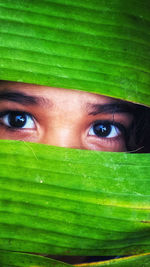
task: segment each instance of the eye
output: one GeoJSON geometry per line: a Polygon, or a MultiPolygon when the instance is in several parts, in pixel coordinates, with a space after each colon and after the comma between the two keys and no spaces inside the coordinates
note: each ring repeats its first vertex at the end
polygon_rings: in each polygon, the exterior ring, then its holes
{"type": "Polygon", "coordinates": [[[25,129],[30,129],[35,127],[35,124],[33,119],[32,116],[27,113],[23,112],[15,111],[9,111],[11,112],[7,112],[5,115],[1,116],[1,119],[2,123],[10,128],[11,128],[20,129],[18,128],[25,129]]]}
{"type": "Polygon", "coordinates": [[[89,135],[95,135],[101,138],[113,138],[120,135],[121,133],[121,132],[117,126],[112,124],[113,123],[107,122],[98,122],[94,124],[93,125],[90,129],[89,131],[89,135]]]}

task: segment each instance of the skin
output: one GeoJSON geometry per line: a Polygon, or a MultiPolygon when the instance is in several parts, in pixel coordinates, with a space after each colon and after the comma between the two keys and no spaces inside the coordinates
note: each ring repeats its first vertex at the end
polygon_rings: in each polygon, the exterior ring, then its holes
{"type": "Polygon", "coordinates": [[[80,91],[63,89],[30,84],[11,82],[0,82],[0,139],[6,139],[21,140],[71,148],[104,151],[117,151],[119,152],[127,150],[126,146],[124,130],[128,132],[133,120],[133,114],[125,110],[115,112],[114,107],[107,110],[101,110],[101,104],[104,108],[109,105],[113,106],[118,105],[123,105],[125,102],[104,96],[80,91]],[[19,128],[12,127],[10,123],[10,114],[15,111],[23,113],[26,118],[26,122],[24,126],[19,128]],[[95,123],[100,127],[109,128],[109,133],[105,136],[98,136],[95,132],[95,123]],[[12,97],[12,93],[25,95],[24,99],[12,97]],[[32,99],[28,99],[29,95],[32,99]]]}

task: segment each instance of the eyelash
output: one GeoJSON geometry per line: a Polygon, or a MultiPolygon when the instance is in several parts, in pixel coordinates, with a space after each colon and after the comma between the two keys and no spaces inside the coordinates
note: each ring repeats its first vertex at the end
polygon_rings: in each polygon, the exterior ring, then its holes
{"type": "MultiPolygon", "coordinates": [[[[4,117],[8,115],[9,116],[13,114],[13,113],[16,114],[14,113],[21,115],[25,117],[25,119],[28,118],[31,120],[30,123],[34,124],[35,127],[35,120],[33,116],[29,113],[25,111],[15,110],[6,110],[2,112],[0,112],[0,119],[2,119],[2,117],[4,121],[4,119],[4,117]]],[[[22,127],[12,127],[6,124],[7,123],[3,121],[2,123],[0,120],[0,124],[6,128],[7,130],[12,131],[18,131],[23,129],[27,129],[28,128],[22,127]]],[[[5,118],[7,121],[8,119],[9,118],[5,118]]],[[[31,126],[30,128],[32,128],[31,126]]]]}
{"type": "MultiPolygon", "coordinates": [[[[104,140],[108,142],[114,141],[116,139],[120,137],[118,136],[123,136],[125,139],[126,141],[127,134],[127,130],[125,126],[120,123],[108,120],[98,120],[94,122],[93,122],[89,129],[88,136],[95,136],[96,138],[104,140]],[[94,133],[94,132],[93,128],[97,125],[105,126],[104,125],[107,127],[108,125],[110,129],[116,136],[106,137],[108,136],[98,136],[98,134],[94,133]],[[118,130],[118,134],[117,132],[118,130]],[[113,127],[115,128],[112,128],[113,127]]],[[[0,121],[0,124],[8,130],[11,131],[19,131],[27,129],[33,129],[35,126],[35,118],[29,113],[25,111],[15,110],[6,110],[2,112],[0,112],[0,119],[2,119],[3,117],[3,122],[0,121]],[[12,127],[8,125],[4,121],[4,117],[8,115],[9,116],[14,113],[15,115],[15,113],[20,115],[28,117],[29,121],[30,119],[30,124],[32,124],[32,127],[12,127]]],[[[101,127],[100,129],[102,129],[101,127]]],[[[8,118],[7,119],[8,121],[8,118]]],[[[110,136],[110,133],[109,134],[110,136]]]]}
{"type": "MultiPolygon", "coordinates": [[[[99,121],[95,121],[90,128],[89,133],[91,130],[92,129],[93,133],[91,134],[89,134],[89,136],[91,135],[96,136],[96,137],[104,140],[105,139],[107,141],[111,141],[113,139],[117,138],[121,135],[123,135],[126,140],[127,134],[127,130],[125,126],[118,122],[116,122],[108,120],[97,120],[99,121]],[[118,130],[118,134],[118,135],[110,137],[102,136],[98,136],[98,134],[96,135],[93,130],[92,127],[96,126],[97,125],[102,125],[100,126],[104,125],[103,126],[105,125],[107,127],[108,125],[110,129],[112,132],[112,129],[117,132],[116,133],[116,135],[118,130]],[[120,131],[121,133],[120,135],[119,133],[120,131]],[[112,128],[113,126],[115,128],[112,128]]],[[[102,129],[103,131],[104,127],[100,127],[100,129],[102,129]]],[[[101,132],[102,134],[102,131],[101,132]]],[[[110,133],[109,134],[110,136],[110,133]]]]}

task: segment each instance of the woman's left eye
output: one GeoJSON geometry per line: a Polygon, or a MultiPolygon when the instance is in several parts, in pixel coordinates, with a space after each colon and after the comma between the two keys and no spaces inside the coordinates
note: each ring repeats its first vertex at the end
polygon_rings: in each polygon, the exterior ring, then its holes
{"type": "Polygon", "coordinates": [[[6,126],[13,129],[28,129],[35,128],[35,124],[33,119],[32,116],[27,113],[23,112],[15,111],[10,111],[6,113],[4,114],[6,115],[1,116],[0,121],[6,126]]]}
{"type": "Polygon", "coordinates": [[[100,138],[113,138],[118,136],[122,133],[121,132],[117,126],[112,124],[113,123],[107,122],[97,122],[90,128],[89,133],[89,135],[95,135],[100,138]]]}

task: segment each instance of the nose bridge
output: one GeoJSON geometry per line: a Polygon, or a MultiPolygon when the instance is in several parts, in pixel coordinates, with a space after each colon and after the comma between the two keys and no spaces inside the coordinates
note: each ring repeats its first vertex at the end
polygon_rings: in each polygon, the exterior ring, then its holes
{"type": "Polygon", "coordinates": [[[82,117],[80,112],[81,108],[80,101],[76,101],[79,100],[78,96],[72,101],[71,95],[70,97],[65,95],[65,96],[61,95],[61,100],[59,96],[58,95],[58,99],[59,100],[55,99],[55,105],[52,110],[49,117],[48,116],[48,121],[47,128],[45,132],[45,138],[44,143],[51,145],[62,147],[75,148],[81,148],[81,123],[82,117]],[[73,111],[78,110],[78,113],[73,111]]]}
{"type": "Polygon", "coordinates": [[[47,144],[61,147],[76,148],[81,148],[81,140],[80,135],[77,134],[77,132],[73,126],[65,125],[63,128],[62,125],[59,127],[53,127],[53,130],[52,128],[51,133],[48,133],[46,137],[45,143],[47,143],[47,144]]]}

